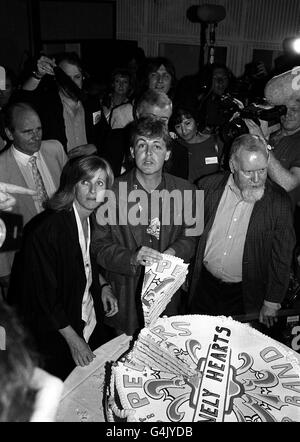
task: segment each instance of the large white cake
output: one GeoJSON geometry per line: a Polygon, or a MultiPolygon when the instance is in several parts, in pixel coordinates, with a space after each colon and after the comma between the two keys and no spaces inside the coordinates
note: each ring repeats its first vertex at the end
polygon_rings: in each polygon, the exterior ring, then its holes
{"type": "Polygon", "coordinates": [[[122,359],[113,365],[110,385],[108,389],[107,412],[108,420],[115,421],[179,422],[206,421],[220,422],[289,421],[300,421],[300,369],[296,353],[283,347],[277,342],[247,325],[234,321],[230,318],[194,315],[159,318],[141,331],[133,349],[122,359]]]}

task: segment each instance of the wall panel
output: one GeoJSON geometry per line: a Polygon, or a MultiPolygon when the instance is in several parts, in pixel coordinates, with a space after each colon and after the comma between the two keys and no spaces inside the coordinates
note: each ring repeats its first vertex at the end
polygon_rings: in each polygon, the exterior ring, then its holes
{"type": "Polygon", "coordinates": [[[283,39],[300,31],[300,0],[183,0],[117,0],[117,38],[137,40],[139,44],[145,51],[146,55],[157,55],[163,44],[199,45],[200,24],[189,22],[186,16],[186,11],[191,5],[208,3],[224,5],[226,12],[226,18],[216,27],[216,46],[227,46],[227,63],[236,75],[241,73],[245,64],[251,60],[253,49],[266,49],[276,51],[276,55],[281,52],[283,39]]]}

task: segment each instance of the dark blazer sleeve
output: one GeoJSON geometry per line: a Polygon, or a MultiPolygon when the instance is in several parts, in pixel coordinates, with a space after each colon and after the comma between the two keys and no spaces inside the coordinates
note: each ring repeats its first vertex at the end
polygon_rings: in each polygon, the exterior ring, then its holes
{"type": "Polygon", "coordinates": [[[272,243],[271,258],[268,265],[268,280],[265,300],[268,301],[281,303],[288,289],[290,272],[293,252],[296,242],[293,221],[293,215],[291,203],[288,195],[281,193],[277,207],[276,226],[273,234],[272,243]]]}
{"type": "MultiPolygon", "coordinates": [[[[203,230],[203,208],[201,202],[196,196],[196,188],[192,187],[191,189],[188,189],[192,194],[191,198],[185,198],[183,195],[183,203],[182,224],[179,228],[175,241],[169,243],[168,248],[173,248],[175,251],[175,256],[181,258],[186,262],[190,261],[194,255],[198,239],[203,230]]],[[[174,217],[176,219],[176,213],[174,217]]]]}
{"type": "Polygon", "coordinates": [[[31,298],[31,303],[38,317],[40,313],[40,318],[43,322],[42,327],[45,330],[56,330],[64,328],[71,324],[63,307],[62,299],[59,293],[59,285],[57,275],[57,267],[59,264],[59,257],[57,251],[57,242],[54,236],[49,239],[42,235],[33,234],[28,240],[24,255],[24,259],[26,264],[26,272],[24,280],[24,293],[31,298]]]}
{"type": "Polygon", "coordinates": [[[119,212],[118,207],[118,199],[115,192],[116,199],[111,198],[108,203],[108,208],[107,213],[101,205],[97,210],[92,232],[91,251],[93,257],[101,267],[108,271],[118,273],[122,275],[133,276],[137,273],[137,266],[131,265],[131,260],[135,252],[137,247],[128,226],[118,225],[117,222],[119,212]]]}

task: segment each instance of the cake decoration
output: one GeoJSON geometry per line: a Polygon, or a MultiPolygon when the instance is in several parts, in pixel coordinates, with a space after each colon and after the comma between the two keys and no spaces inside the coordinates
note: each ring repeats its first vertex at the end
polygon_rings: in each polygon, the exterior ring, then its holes
{"type": "Polygon", "coordinates": [[[111,420],[120,420],[144,422],[207,422],[251,422],[300,421],[300,369],[297,357],[293,351],[287,350],[277,342],[249,326],[225,317],[189,315],[159,318],[151,326],[143,328],[133,348],[126,357],[113,365],[111,382],[108,394],[108,405],[111,420]]]}

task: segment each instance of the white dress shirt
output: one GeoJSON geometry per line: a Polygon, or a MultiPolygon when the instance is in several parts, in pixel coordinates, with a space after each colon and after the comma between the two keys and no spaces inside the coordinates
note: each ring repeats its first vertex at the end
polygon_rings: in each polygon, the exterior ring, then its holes
{"type": "Polygon", "coordinates": [[[88,341],[96,325],[96,317],[94,307],[93,299],[90,292],[90,287],[92,283],[92,273],[90,257],[90,226],[89,219],[87,219],[88,229],[88,234],[87,241],[85,238],[81,221],[78,212],[74,203],[73,202],[73,207],[75,215],[77,225],[79,240],[80,245],[83,259],[86,278],[86,285],[83,297],[82,306],[82,319],[85,323],[83,334],[85,340],[88,341]]]}
{"type": "MultiPolygon", "coordinates": [[[[11,148],[14,157],[23,176],[28,188],[35,189],[35,184],[32,172],[32,167],[29,161],[31,156],[20,151],[13,146],[11,148]]],[[[42,155],[40,150],[32,155],[36,157],[37,159],[36,163],[43,180],[43,181],[48,197],[52,196],[56,189],[52,178],[50,172],[42,155]]],[[[42,210],[39,202],[38,195],[32,196],[37,211],[39,214],[42,210]]]]}

